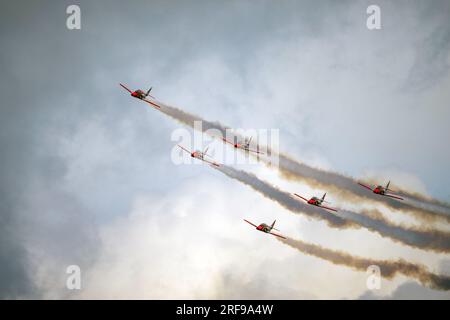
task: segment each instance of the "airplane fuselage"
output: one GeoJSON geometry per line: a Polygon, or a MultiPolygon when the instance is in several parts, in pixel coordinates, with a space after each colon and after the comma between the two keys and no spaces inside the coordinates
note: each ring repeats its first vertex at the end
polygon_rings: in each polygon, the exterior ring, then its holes
{"type": "Polygon", "coordinates": [[[196,158],[200,160],[203,160],[204,158],[203,153],[202,153],[198,151],[195,151],[191,153],[191,157],[196,158]]]}
{"type": "Polygon", "coordinates": [[[266,224],[262,223],[264,224],[261,224],[257,227],[255,228],[258,230],[266,233],[270,233],[271,229],[271,227],[266,224]]]}
{"type": "Polygon", "coordinates": [[[241,149],[249,151],[249,146],[250,148],[249,144],[243,144],[245,145],[239,144],[238,143],[233,145],[235,146],[233,147],[237,148],[241,148],[241,149]]]}
{"type": "Polygon", "coordinates": [[[321,199],[319,199],[315,197],[311,198],[309,201],[308,199],[308,204],[318,206],[320,206],[322,203],[321,199]]]}
{"type": "Polygon", "coordinates": [[[133,92],[132,91],[131,96],[137,98],[141,100],[145,99],[145,93],[141,90],[137,90],[133,92]]]}
{"type": "Polygon", "coordinates": [[[373,189],[373,193],[383,195],[385,194],[385,188],[381,186],[377,186],[377,187],[373,189]]]}

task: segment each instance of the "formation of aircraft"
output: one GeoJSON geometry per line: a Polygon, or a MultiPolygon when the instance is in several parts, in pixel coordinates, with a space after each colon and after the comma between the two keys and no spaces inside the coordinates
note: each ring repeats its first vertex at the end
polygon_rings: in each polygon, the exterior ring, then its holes
{"type": "Polygon", "coordinates": [[[210,164],[211,165],[218,167],[221,166],[215,162],[209,160],[205,158],[207,156],[208,146],[203,152],[196,150],[198,151],[190,151],[183,147],[179,145],[176,146],[180,147],[183,150],[191,155],[191,157],[195,158],[210,164]]]}
{"type": "Polygon", "coordinates": [[[327,203],[329,202],[325,201],[326,193],[322,196],[322,198],[315,197],[315,196],[309,199],[305,198],[300,195],[299,195],[296,193],[293,194],[305,201],[310,205],[313,205],[319,207],[336,212],[337,212],[337,209],[332,208],[324,206],[323,203],[327,203]]]}
{"type": "Polygon", "coordinates": [[[372,191],[374,193],[379,195],[393,198],[401,200],[405,200],[403,198],[397,195],[393,194],[393,192],[390,188],[389,190],[390,180],[385,187],[379,185],[375,187],[369,186],[358,182],[359,185],[367,189],[372,191]]]}
{"type": "MultiPolygon", "coordinates": [[[[161,106],[160,106],[146,97],[156,98],[150,95],[152,88],[145,92],[140,89],[133,91],[121,83],[119,85],[129,92],[131,96],[146,102],[156,109],[161,109],[161,106]]],[[[389,190],[390,180],[385,187],[379,185],[374,187],[359,183],[358,184],[376,194],[402,200],[404,199],[392,193],[394,192],[390,188],[389,190]]],[[[325,201],[326,193],[321,198],[315,197],[308,199],[296,193],[293,194],[305,201],[310,205],[312,205],[331,211],[337,212],[337,209],[336,209],[322,205],[329,202],[325,201]]],[[[202,152],[197,150],[195,151],[191,151],[179,145],[178,145],[182,150],[190,154],[191,157],[195,158],[214,166],[219,167],[220,165],[214,161],[206,160],[208,147],[202,152]]],[[[276,220],[270,225],[263,223],[256,225],[244,218],[244,221],[255,227],[259,231],[273,235],[285,239],[287,238],[282,235],[272,232],[272,230],[278,230],[274,228],[276,220]]],[[[250,149],[251,138],[245,138],[243,142],[234,143],[223,138],[223,141],[232,145],[237,149],[241,149],[247,152],[251,152],[259,154],[264,154],[256,149],[250,149]]]]}
{"type": "Polygon", "coordinates": [[[140,89],[133,91],[128,88],[124,85],[120,83],[119,83],[121,87],[122,87],[129,92],[132,97],[139,99],[148,103],[157,109],[158,109],[162,108],[157,104],[146,98],[150,96],[151,98],[155,99],[154,97],[150,95],[150,93],[152,89],[152,87],[146,92],[140,89]]]}
{"type": "Polygon", "coordinates": [[[276,230],[278,231],[280,230],[275,229],[274,226],[276,222],[276,219],[270,226],[264,223],[262,223],[258,225],[256,225],[249,221],[245,219],[243,220],[256,228],[256,230],[270,234],[281,238],[286,239],[284,236],[276,233],[273,233],[272,230],[276,230]]]}
{"type": "Polygon", "coordinates": [[[251,152],[259,154],[263,154],[263,153],[257,150],[253,149],[250,148],[250,145],[252,138],[251,136],[249,139],[247,138],[246,137],[242,143],[236,142],[238,143],[235,143],[231,142],[224,138],[223,137],[223,141],[230,144],[234,146],[234,148],[241,149],[248,152],[251,152]]]}

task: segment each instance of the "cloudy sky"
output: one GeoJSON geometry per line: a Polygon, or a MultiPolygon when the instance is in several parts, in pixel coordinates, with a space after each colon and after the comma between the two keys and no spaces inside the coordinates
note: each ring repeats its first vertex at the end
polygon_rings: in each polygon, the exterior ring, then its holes
{"type": "MultiPolygon", "coordinates": [[[[329,228],[324,222],[297,216],[247,187],[204,165],[176,165],[170,157],[176,142],[170,138],[181,125],[130,96],[117,85],[121,82],[143,90],[153,85],[153,94],[162,102],[235,128],[280,129],[279,149],[308,164],[362,178],[377,177],[450,203],[450,152],[445,143],[450,134],[450,1],[437,1],[159,1],[104,1],[18,1],[0,4],[0,67],[1,75],[0,160],[0,298],[86,299],[90,298],[287,299],[424,298],[450,299],[450,293],[425,288],[414,280],[402,276],[382,281],[381,290],[369,291],[366,285],[367,274],[305,255],[266,235],[257,233],[242,222],[243,217],[259,223],[276,220],[279,228],[291,237],[362,256],[379,259],[402,259],[426,265],[433,272],[450,275],[450,256],[406,247],[363,229],[338,230],[329,228]],[[76,264],[82,270],[82,290],[66,289],[67,266],[76,264]],[[366,8],[375,2],[381,9],[381,30],[366,29],[366,8]],[[66,29],[66,7],[77,3],[81,9],[81,30],[66,29]]],[[[283,180],[276,172],[260,164],[244,168],[285,190],[310,194],[322,192],[296,182],[283,180]]]]}

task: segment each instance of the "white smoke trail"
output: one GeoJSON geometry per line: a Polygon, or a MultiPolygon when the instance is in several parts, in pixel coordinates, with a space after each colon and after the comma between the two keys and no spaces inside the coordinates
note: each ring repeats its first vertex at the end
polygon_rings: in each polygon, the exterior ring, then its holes
{"type": "Polygon", "coordinates": [[[380,268],[382,277],[388,279],[392,279],[398,274],[402,274],[408,277],[416,279],[423,285],[439,290],[450,290],[450,276],[439,275],[429,272],[425,266],[408,262],[404,260],[380,260],[368,259],[351,255],[347,253],[322,247],[322,246],[288,238],[286,239],[276,238],[281,242],[294,248],[305,254],[313,256],[330,262],[336,265],[343,265],[351,268],[355,270],[365,272],[369,266],[375,265],[380,268]]]}
{"type": "Polygon", "coordinates": [[[312,206],[293,198],[291,194],[283,191],[258,178],[253,174],[227,166],[213,167],[229,177],[241,182],[251,187],[266,197],[276,202],[292,212],[306,215],[326,221],[329,226],[336,228],[343,228],[361,226],[384,237],[387,237],[394,241],[416,248],[443,253],[450,253],[450,234],[445,232],[433,230],[421,230],[397,226],[393,225],[382,217],[374,218],[349,211],[339,211],[336,213],[330,213],[324,209],[312,206]]]}
{"type": "MultiPolygon", "coordinates": [[[[344,196],[350,192],[364,199],[369,199],[373,201],[381,201],[388,206],[406,213],[421,217],[426,220],[434,217],[445,219],[445,221],[450,222],[450,212],[443,203],[436,200],[427,200],[437,206],[439,203],[441,211],[429,206],[419,204],[417,201],[399,201],[386,197],[378,196],[359,186],[356,180],[350,177],[334,172],[326,171],[311,167],[296,160],[284,154],[280,153],[279,158],[278,168],[284,177],[291,179],[299,180],[311,185],[319,185],[325,188],[333,187],[337,194],[344,196]],[[338,192],[343,189],[347,192],[338,192]]],[[[213,122],[207,121],[195,115],[183,111],[177,108],[160,103],[161,107],[161,112],[175,119],[183,124],[194,128],[194,124],[197,120],[202,122],[202,131],[205,132],[210,129],[215,129],[221,132],[223,138],[227,135],[227,127],[217,122],[213,122]]],[[[261,157],[259,159],[268,165],[272,165],[272,160],[261,157]]],[[[267,147],[266,149],[270,155],[274,152],[267,147]]],[[[414,197],[414,194],[408,193],[404,195],[414,197]]],[[[242,137],[235,135],[241,141],[242,137]]]]}

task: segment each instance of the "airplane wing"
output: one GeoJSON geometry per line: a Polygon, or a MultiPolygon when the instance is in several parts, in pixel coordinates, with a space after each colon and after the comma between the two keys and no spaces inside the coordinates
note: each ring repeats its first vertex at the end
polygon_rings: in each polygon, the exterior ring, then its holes
{"type": "Polygon", "coordinates": [[[130,93],[132,93],[132,91],[124,85],[120,83],[119,82],[120,86],[121,86],[130,93]]]}
{"type": "Polygon", "coordinates": [[[205,159],[204,158],[202,159],[201,160],[217,167],[219,167],[219,164],[216,163],[205,159]]]}
{"type": "Polygon", "coordinates": [[[142,100],[150,104],[154,107],[158,109],[161,109],[161,107],[157,104],[153,102],[151,102],[151,101],[147,99],[144,99],[142,100]]]}
{"type": "Polygon", "coordinates": [[[191,152],[183,147],[179,145],[176,145],[179,147],[183,150],[190,154],[191,154],[191,152]]]}
{"type": "Polygon", "coordinates": [[[305,198],[295,193],[294,194],[294,195],[302,199],[307,202],[308,202],[308,199],[305,198]]]}
{"type": "Polygon", "coordinates": [[[359,185],[363,187],[372,191],[373,189],[372,188],[368,186],[358,182],[359,185]]]}
{"type": "Polygon", "coordinates": [[[269,234],[279,237],[284,239],[288,239],[287,238],[281,235],[275,233],[269,232],[269,234]]]}
{"type": "Polygon", "coordinates": [[[234,143],[229,141],[224,138],[222,138],[223,141],[230,144],[234,146],[235,144],[234,143]]]}
{"type": "Polygon", "coordinates": [[[385,194],[383,195],[385,196],[401,200],[405,200],[404,199],[400,197],[395,195],[385,194]]]}
{"type": "Polygon", "coordinates": [[[252,152],[259,154],[263,154],[265,153],[256,150],[248,149],[247,150],[247,151],[252,152]]]}
{"type": "Polygon", "coordinates": [[[256,228],[257,226],[251,222],[245,219],[243,219],[243,220],[256,228]]]}
{"type": "Polygon", "coordinates": [[[330,210],[336,212],[339,210],[332,208],[324,206],[319,206],[322,208],[330,210]]]}

